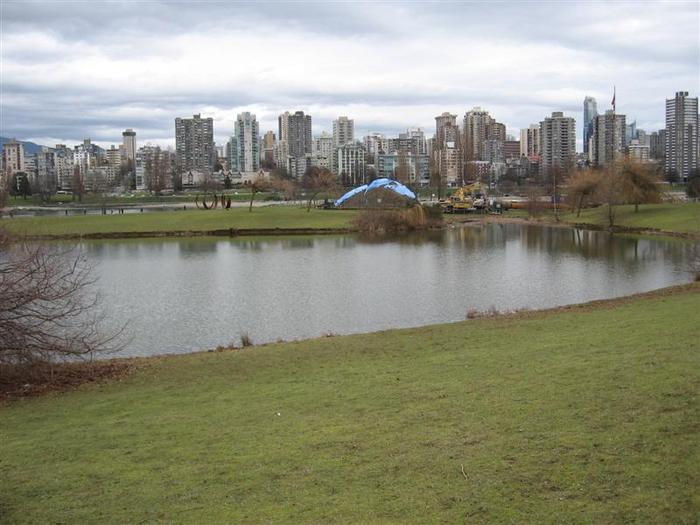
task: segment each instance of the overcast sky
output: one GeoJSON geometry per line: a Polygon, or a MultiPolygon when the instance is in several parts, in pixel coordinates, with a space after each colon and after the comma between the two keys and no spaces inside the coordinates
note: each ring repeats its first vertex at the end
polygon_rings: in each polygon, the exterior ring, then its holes
{"type": "Polygon", "coordinates": [[[664,128],[664,100],[679,90],[699,93],[700,2],[457,2],[325,3],[121,2],[19,2],[1,0],[1,135],[47,144],[76,143],[89,136],[102,146],[120,142],[124,128],[136,129],[138,143],[174,144],[174,118],[200,114],[213,117],[217,144],[223,144],[232,132],[236,114],[244,110],[256,113],[262,131],[277,130],[277,117],[280,112],[302,110],[313,116],[314,134],[331,129],[331,121],[340,114],[354,118],[357,137],[374,130],[393,135],[410,126],[421,126],[432,136],[435,116],[447,110],[461,117],[474,105],[485,108],[513,134],[557,110],[576,118],[580,145],[583,97],[596,96],[600,112],[609,108],[614,84],[617,88],[617,110],[649,131],[664,128]]]}

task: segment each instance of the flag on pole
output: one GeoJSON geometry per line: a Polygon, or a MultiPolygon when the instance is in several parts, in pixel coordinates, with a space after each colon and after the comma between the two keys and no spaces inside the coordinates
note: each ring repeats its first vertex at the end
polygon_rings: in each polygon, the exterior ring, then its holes
{"type": "Polygon", "coordinates": [[[614,114],[616,111],[616,88],[614,85],[614,92],[611,104],[612,104],[613,112],[614,114]]]}

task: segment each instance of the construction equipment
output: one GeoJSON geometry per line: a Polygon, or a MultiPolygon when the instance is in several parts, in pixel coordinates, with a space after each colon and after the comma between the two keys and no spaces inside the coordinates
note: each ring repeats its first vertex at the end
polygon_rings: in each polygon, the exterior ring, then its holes
{"type": "Polygon", "coordinates": [[[485,194],[485,186],[478,182],[459,187],[449,198],[440,201],[439,203],[445,213],[465,213],[482,209],[486,207],[485,194]]]}

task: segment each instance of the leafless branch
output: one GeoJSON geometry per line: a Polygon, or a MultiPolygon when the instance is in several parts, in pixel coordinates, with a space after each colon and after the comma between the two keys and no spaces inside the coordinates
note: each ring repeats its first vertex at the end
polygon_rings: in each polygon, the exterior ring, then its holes
{"type": "Polygon", "coordinates": [[[101,307],[101,298],[94,288],[95,279],[91,267],[84,256],[77,248],[60,245],[39,244],[20,241],[11,242],[9,235],[0,228],[0,364],[21,364],[39,361],[55,361],[74,356],[91,356],[97,353],[115,351],[123,347],[124,326],[115,331],[107,333],[102,328],[107,315],[101,307]]]}

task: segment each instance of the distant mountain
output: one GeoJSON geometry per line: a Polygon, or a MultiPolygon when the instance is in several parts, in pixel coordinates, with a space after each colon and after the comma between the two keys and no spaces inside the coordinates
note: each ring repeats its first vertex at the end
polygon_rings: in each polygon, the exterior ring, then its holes
{"type": "MultiPolygon", "coordinates": [[[[23,144],[24,148],[24,154],[35,154],[41,151],[42,146],[32,142],[18,140],[19,143],[23,144]]],[[[5,142],[9,142],[13,139],[4,137],[0,137],[0,146],[4,146],[5,142]]]]}

